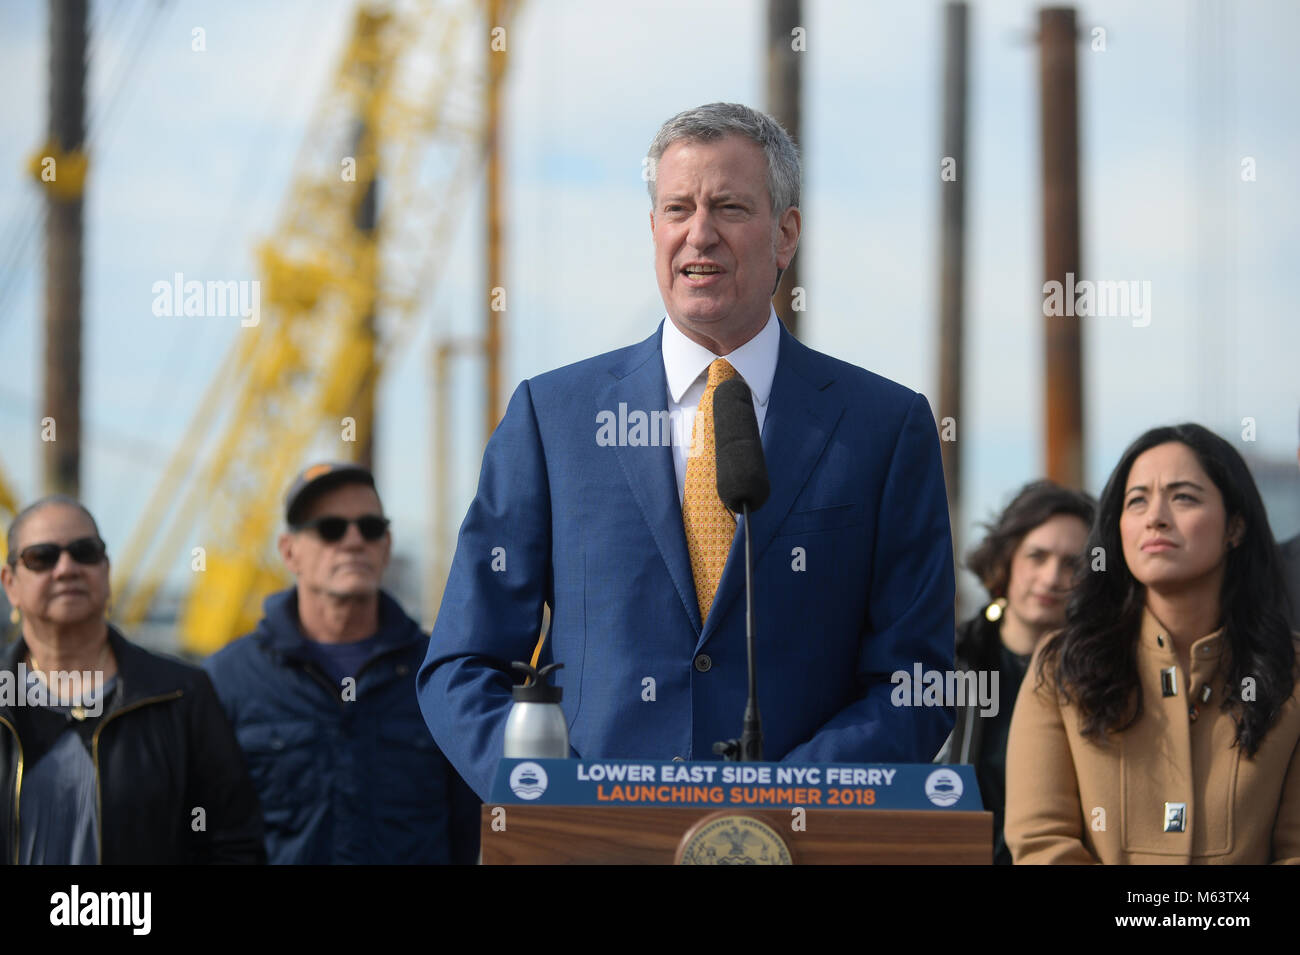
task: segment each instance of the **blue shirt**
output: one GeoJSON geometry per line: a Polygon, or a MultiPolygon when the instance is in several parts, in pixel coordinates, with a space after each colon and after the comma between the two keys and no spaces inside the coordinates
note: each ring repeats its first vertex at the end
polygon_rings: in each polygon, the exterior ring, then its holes
{"type": "Polygon", "coordinates": [[[304,638],[304,649],[308,656],[321,667],[334,683],[339,684],[347,677],[355,677],[377,648],[379,632],[369,637],[355,642],[335,644],[324,643],[304,638]]]}
{"type": "MultiPolygon", "coordinates": [[[[84,731],[94,725],[93,721],[75,721],[68,706],[48,705],[29,715],[48,723],[54,741],[24,767],[19,814],[20,820],[20,842],[19,859],[22,864],[89,865],[99,864],[96,774],[84,731]],[[55,721],[59,716],[67,723],[60,729],[55,721]]],[[[118,683],[114,675],[103,685],[103,697],[106,701],[118,683]]],[[[29,682],[41,678],[31,673],[29,682]]],[[[85,703],[93,705],[93,700],[88,696],[85,703]]]]}

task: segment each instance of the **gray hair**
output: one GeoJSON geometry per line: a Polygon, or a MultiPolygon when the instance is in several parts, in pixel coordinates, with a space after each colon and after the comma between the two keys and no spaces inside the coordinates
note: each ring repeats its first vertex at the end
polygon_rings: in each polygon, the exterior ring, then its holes
{"type": "Polygon", "coordinates": [[[731,135],[743,136],[763,149],[767,161],[768,175],[768,189],[773,215],[778,216],[790,207],[800,205],[801,163],[797,148],[786,130],[772,117],[743,105],[731,103],[713,103],[681,112],[664,123],[651,143],[647,156],[650,168],[647,178],[647,189],[653,204],[657,202],[656,167],[664,152],[673,144],[680,141],[712,142],[731,135]]]}
{"type": "Polygon", "coordinates": [[[8,528],[6,544],[8,553],[7,562],[12,566],[17,562],[17,544],[22,526],[36,512],[50,506],[65,506],[80,511],[87,519],[93,528],[95,536],[103,539],[94,517],[80,501],[68,495],[55,493],[47,495],[31,503],[16,514],[8,528]]]}

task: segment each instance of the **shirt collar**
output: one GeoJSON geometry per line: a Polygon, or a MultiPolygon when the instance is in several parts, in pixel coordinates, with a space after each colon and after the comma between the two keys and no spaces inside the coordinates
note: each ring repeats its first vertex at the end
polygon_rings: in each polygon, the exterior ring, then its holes
{"type": "MultiPolygon", "coordinates": [[[[1167,630],[1148,608],[1144,608],[1140,632],[1140,643],[1150,652],[1173,661],[1176,657],[1172,642],[1167,630]]],[[[1211,633],[1203,636],[1194,641],[1191,650],[1192,666],[1201,658],[1215,659],[1223,655],[1226,645],[1223,635],[1223,628],[1219,628],[1211,633]]]]}
{"type": "Polygon", "coordinates": [[[776,368],[780,342],[779,320],[773,307],[770,311],[768,320],[760,332],[743,345],[725,356],[719,356],[685,336],[669,317],[665,317],[662,338],[662,352],[669,392],[674,402],[680,403],[686,392],[717,357],[725,357],[750,389],[759,406],[765,406],[769,398],[776,368]]]}

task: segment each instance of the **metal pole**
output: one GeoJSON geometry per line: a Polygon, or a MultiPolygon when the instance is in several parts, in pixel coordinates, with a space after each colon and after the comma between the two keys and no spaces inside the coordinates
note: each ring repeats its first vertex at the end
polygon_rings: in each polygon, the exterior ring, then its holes
{"type": "MultiPolygon", "coordinates": [[[[376,363],[377,347],[376,315],[373,307],[363,320],[362,338],[363,346],[357,359],[368,363],[356,404],[357,430],[359,437],[354,460],[368,469],[374,469],[375,443],[377,426],[376,397],[379,369],[376,363]]],[[[375,244],[375,232],[377,221],[377,193],[379,185],[378,169],[368,184],[358,206],[355,219],[358,247],[368,266],[369,279],[374,285],[374,302],[378,299],[380,277],[378,273],[379,258],[375,244]]],[[[364,118],[358,133],[358,155],[363,147],[372,151],[377,158],[379,144],[367,135],[364,118]]]]}
{"type": "MultiPolygon", "coordinates": [[[[947,3],[945,14],[945,49],[943,127],[943,157],[940,169],[941,211],[941,257],[939,334],[939,399],[936,413],[941,422],[949,416],[956,422],[962,422],[965,184],[969,175],[966,147],[967,115],[967,62],[968,6],[963,2],[947,3]]],[[[950,519],[955,546],[959,528],[961,444],[959,440],[943,440],[941,448],[950,519]]]]}
{"type": "MultiPolygon", "coordinates": [[[[801,82],[804,51],[801,42],[797,50],[793,31],[803,26],[801,0],[769,0],[766,69],[767,93],[767,111],[785,128],[797,145],[801,143],[801,82]]],[[[799,333],[799,311],[794,310],[793,289],[800,286],[797,254],[781,277],[774,299],[775,310],[790,332],[797,337],[799,333]]],[[[784,210],[774,210],[775,215],[784,210]]],[[[806,306],[800,302],[801,311],[806,306]]]]}
{"type": "MultiPolygon", "coordinates": [[[[1045,280],[1061,282],[1067,300],[1081,275],[1079,175],[1079,149],[1075,12],[1073,8],[1047,8],[1040,10],[1040,60],[1045,280]]],[[[1044,315],[1045,343],[1045,418],[1046,477],[1068,486],[1082,487],[1084,479],[1083,445],[1082,358],[1080,318],[1071,314],[1044,315]]],[[[1072,314],[1073,307],[1061,310],[1072,314]]]]}
{"type": "Polygon", "coordinates": [[[376,241],[379,189],[380,128],[376,122],[380,105],[380,85],[385,81],[381,74],[389,67],[379,59],[384,32],[388,27],[388,16],[380,11],[360,10],[357,15],[356,38],[364,52],[356,58],[355,74],[358,90],[352,152],[358,166],[363,171],[359,183],[365,190],[356,200],[353,210],[353,250],[356,274],[369,284],[368,295],[370,306],[362,318],[356,346],[349,352],[362,367],[359,387],[350,414],[355,418],[356,444],[351,458],[368,469],[374,468],[376,433],[376,391],[380,371],[376,362],[378,334],[375,309],[379,292],[379,257],[376,241]]]}
{"type": "Polygon", "coordinates": [[[450,429],[453,418],[449,412],[448,356],[452,349],[449,343],[444,342],[433,345],[433,406],[431,410],[434,492],[432,582],[429,590],[430,600],[426,620],[431,627],[439,610],[449,571],[451,550],[448,538],[448,514],[452,497],[450,487],[450,464],[451,450],[450,429]]]}
{"type": "Polygon", "coordinates": [[[50,25],[49,156],[54,161],[52,182],[47,182],[44,369],[44,415],[53,419],[53,440],[49,440],[43,423],[43,485],[46,491],[80,495],[81,395],[81,297],[84,165],[85,109],[85,73],[87,38],[87,0],[49,0],[50,25]]]}
{"type": "MultiPolygon", "coordinates": [[[[490,45],[488,52],[486,95],[487,133],[486,190],[486,250],[488,289],[485,331],[485,380],[486,396],[485,441],[490,437],[501,417],[500,399],[502,338],[498,300],[498,289],[504,290],[501,243],[503,208],[501,189],[501,96],[507,54],[505,49],[492,49],[490,45]]],[[[488,0],[488,18],[489,36],[494,27],[503,26],[504,5],[501,0],[488,0]]]]}

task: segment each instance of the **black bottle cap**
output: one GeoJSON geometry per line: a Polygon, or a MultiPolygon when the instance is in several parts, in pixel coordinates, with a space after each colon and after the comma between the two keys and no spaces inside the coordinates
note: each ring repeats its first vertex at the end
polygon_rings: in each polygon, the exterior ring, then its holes
{"type": "Polygon", "coordinates": [[[559,704],[562,699],[563,687],[549,685],[547,678],[551,673],[563,667],[563,663],[553,663],[537,670],[528,663],[512,662],[512,668],[525,672],[528,682],[513,687],[513,698],[515,702],[548,703],[559,704]]]}

